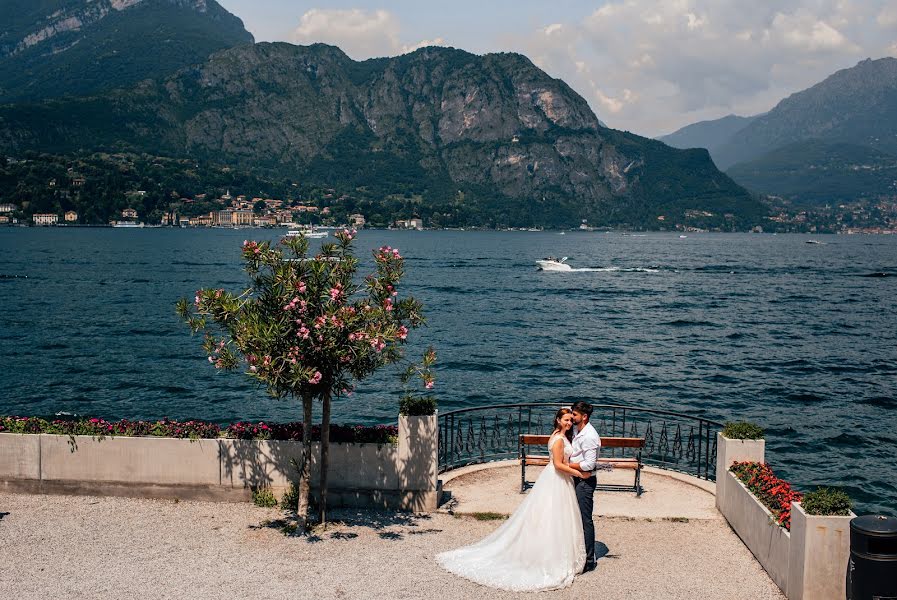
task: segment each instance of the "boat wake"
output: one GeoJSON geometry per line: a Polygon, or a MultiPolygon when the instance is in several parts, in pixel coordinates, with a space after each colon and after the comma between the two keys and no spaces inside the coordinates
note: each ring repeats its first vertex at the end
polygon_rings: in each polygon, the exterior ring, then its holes
{"type": "Polygon", "coordinates": [[[628,273],[628,272],[651,273],[656,273],[661,272],[661,269],[652,267],[584,267],[582,268],[572,268],[567,272],[605,272],[609,273],[618,272],[628,273]]]}

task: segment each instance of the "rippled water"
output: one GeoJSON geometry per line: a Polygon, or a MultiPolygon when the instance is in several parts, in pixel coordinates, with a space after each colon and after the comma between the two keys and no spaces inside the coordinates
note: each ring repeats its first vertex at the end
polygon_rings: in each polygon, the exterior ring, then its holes
{"type": "MultiPolygon", "coordinates": [[[[487,404],[585,399],[686,412],[720,420],[748,418],[767,428],[768,457],[778,472],[804,489],[816,484],[842,484],[860,503],[860,511],[897,511],[897,236],[816,236],[825,244],[806,244],[807,236],[716,234],[624,236],[618,233],[444,232],[364,231],[358,236],[360,255],[381,244],[397,245],[408,259],[405,289],[425,302],[429,326],[415,333],[412,353],[432,342],[439,351],[437,390],[442,410],[487,404]],[[556,274],[536,271],[532,260],[549,254],[569,257],[577,271],[556,274]]],[[[199,342],[174,315],[174,301],[205,285],[239,289],[245,281],[239,267],[239,245],[246,236],[273,239],[277,232],[212,230],[20,229],[0,229],[0,390],[0,414],[53,414],[61,411],[110,418],[298,419],[298,407],[271,399],[239,374],[217,374],[206,362],[199,342]]],[[[335,408],[335,421],[349,424],[393,421],[401,385],[391,369],[364,384],[355,395],[335,408]]]]}

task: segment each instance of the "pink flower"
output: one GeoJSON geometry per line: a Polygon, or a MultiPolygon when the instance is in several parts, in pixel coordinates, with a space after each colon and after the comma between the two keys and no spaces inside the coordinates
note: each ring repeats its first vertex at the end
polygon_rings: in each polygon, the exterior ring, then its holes
{"type": "Polygon", "coordinates": [[[250,366],[250,371],[254,373],[257,372],[257,367],[253,365],[254,366],[250,366]]]}
{"type": "Polygon", "coordinates": [[[428,389],[432,389],[434,386],[434,381],[432,380],[430,380],[425,383],[425,388],[428,389]]]}
{"type": "Polygon", "coordinates": [[[404,325],[399,327],[398,331],[398,335],[399,339],[404,340],[407,338],[408,330],[404,325]]]}
{"type": "Polygon", "coordinates": [[[393,310],[393,306],[392,299],[390,298],[386,298],[383,303],[384,309],[388,312],[392,311],[393,310]]]}
{"type": "Polygon", "coordinates": [[[303,325],[299,330],[297,334],[297,335],[303,339],[307,339],[309,338],[310,330],[303,325]]]}
{"type": "Polygon", "coordinates": [[[309,379],[309,383],[314,385],[319,384],[322,378],[322,374],[320,372],[320,371],[316,371],[313,376],[309,379]]]}
{"type": "Polygon", "coordinates": [[[198,296],[195,296],[195,304],[198,305],[200,304],[200,296],[196,295],[198,296]]]}

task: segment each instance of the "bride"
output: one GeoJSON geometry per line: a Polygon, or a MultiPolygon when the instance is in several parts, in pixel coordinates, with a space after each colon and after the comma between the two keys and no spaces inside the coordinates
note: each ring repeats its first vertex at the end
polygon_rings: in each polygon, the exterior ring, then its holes
{"type": "Polygon", "coordinates": [[[477,543],[437,555],[436,560],[442,567],[455,574],[483,585],[511,591],[538,591],[562,588],[571,585],[575,575],[582,572],[586,559],[582,523],[571,477],[583,477],[587,475],[568,466],[571,450],[572,410],[563,407],[556,414],[553,432],[548,443],[551,460],[537,479],[532,489],[511,517],[498,529],[477,543]]]}

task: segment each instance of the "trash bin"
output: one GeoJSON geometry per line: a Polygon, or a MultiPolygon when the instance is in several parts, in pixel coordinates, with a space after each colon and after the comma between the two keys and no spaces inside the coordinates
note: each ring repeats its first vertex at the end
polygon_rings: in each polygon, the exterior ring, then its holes
{"type": "Polygon", "coordinates": [[[877,515],[867,515],[853,518],[850,523],[850,558],[847,571],[847,600],[897,600],[897,518],[877,515]]]}

